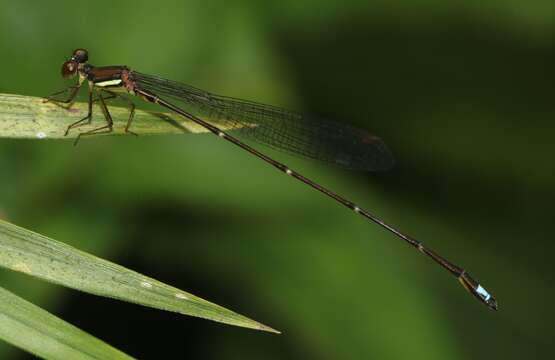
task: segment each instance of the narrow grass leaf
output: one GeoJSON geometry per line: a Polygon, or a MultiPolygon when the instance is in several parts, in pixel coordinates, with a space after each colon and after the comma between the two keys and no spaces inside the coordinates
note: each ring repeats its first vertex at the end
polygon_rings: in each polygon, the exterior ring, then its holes
{"type": "Polygon", "coordinates": [[[232,325],[277,333],[276,330],[184,291],[95,256],[79,250],[68,245],[6,222],[0,220],[0,266],[1,266],[61,285],[86,292],[155,308],[207,319],[232,325]]]}
{"type": "MultiPolygon", "coordinates": [[[[70,131],[67,136],[64,135],[69,125],[78,121],[86,116],[88,104],[82,102],[76,103],[69,110],[55,104],[47,102],[42,98],[28,96],[0,93],[0,137],[13,138],[44,139],[73,139],[81,132],[85,132],[106,124],[103,113],[98,105],[93,106],[93,116],[90,124],[79,127],[79,131],[70,131]]],[[[147,111],[136,109],[133,118],[132,131],[139,135],[174,134],[190,133],[195,134],[208,132],[205,128],[189,120],[172,113],[147,111]]],[[[129,107],[110,106],[109,110],[114,123],[112,135],[118,135],[125,134],[124,130],[130,115],[129,107]]],[[[202,118],[224,130],[229,130],[231,123],[214,119],[202,118]]],[[[237,123],[232,127],[237,128],[237,123]]]]}
{"type": "Polygon", "coordinates": [[[35,305],[0,287],[0,338],[11,344],[42,358],[63,360],[68,359],[133,359],[127,355],[85,332],[55,316],[35,305]]]}

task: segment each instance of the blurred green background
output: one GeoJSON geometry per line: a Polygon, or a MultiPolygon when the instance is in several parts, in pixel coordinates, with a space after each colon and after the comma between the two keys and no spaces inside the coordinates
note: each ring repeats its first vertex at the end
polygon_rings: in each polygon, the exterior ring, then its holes
{"type": "MultiPolygon", "coordinates": [[[[0,217],[116,262],[230,308],[285,332],[279,336],[251,331],[83,294],[2,270],[1,285],[138,358],[183,357],[250,359],[514,359],[547,357],[553,350],[554,320],[553,221],[555,217],[555,172],[553,138],[555,131],[555,9],[552,1],[508,2],[489,0],[460,2],[323,0],[295,1],[62,1],[50,2],[3,0],[0,4],[0,92],[44,96],[68,85],[59,77],[60,65],[76,47],[88,48],[92,65],[126,64],[138,70],[181,81],[215,92],[287,107],[363,127],[382,137],[394,152],[398,165],[386,174],[369,174],[344,171],[264,149],[295,169],[354,200],[466,268],[499,299],[500,309],[496,314],[477,302],[440,268],[396,238],[236,148],[209,135],[142,137],[101,137],[82,141],[75,149],[69,141],[0,141],[0,217]]],[[[24,359],[30,356],[6,344],[0,344],[0,358],[24,359]]]]}

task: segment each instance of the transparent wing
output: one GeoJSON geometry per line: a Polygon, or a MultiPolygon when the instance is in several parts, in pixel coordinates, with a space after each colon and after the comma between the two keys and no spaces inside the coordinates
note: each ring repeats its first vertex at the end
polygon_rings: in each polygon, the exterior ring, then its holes
{"type": "Polygon", "coordinates": [[[229,127],[235,130],[238,134],[274,148],[313,159],[338,165],[345,168],[366,171],[385,171],[393,166],[394,160],[390,151],[381,139],[363,130],[334,122],[306,116],[273,106],[213,94],[184,84],[137,72],[132,72],[133,79],[139,88],[150,91],[163,98],[176,100],[186,105],[186,110],[198,115],[229,122],[229,127]]]}

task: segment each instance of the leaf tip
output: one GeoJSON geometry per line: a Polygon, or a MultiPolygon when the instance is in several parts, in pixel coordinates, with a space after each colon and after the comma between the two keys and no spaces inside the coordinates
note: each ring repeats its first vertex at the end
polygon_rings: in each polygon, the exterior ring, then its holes
{"type": "Polygon", "coordinates": [[[281,331],[277,330],[263,324],[259,323],[257,329],[259,330],[268,332],[276,334],[281,334],[281,331]]]}

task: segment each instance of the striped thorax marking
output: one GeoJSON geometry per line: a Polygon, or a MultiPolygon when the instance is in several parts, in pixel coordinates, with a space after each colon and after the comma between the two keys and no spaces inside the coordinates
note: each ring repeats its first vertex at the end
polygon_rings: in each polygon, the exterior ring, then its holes
{"type": "Polygon", "coordinates": [[[361,211],[361,210],[358,206],[354,206],[353,209],[356,213],[360,213],[361,211]]]}
{"type": "Polygon", "coordinates": [[[288,175],[292,175],[293,171],[288,168],[286,168],[285,173],[288,175]]]}
{"type": "Polygon", "coordinates": [[[94,85],[100,87],[104,87],[117,86],[121,85],[122,81],[122,79],[114,79],[112,80],[108,80],[100,82],[95,83],[94,85]]]}
{"type": "Polygon", "coordinates": [[[220,137],[223,138],[227,135],[223,132],[221,131],[220,131],[216,134],[220,137]]]}

